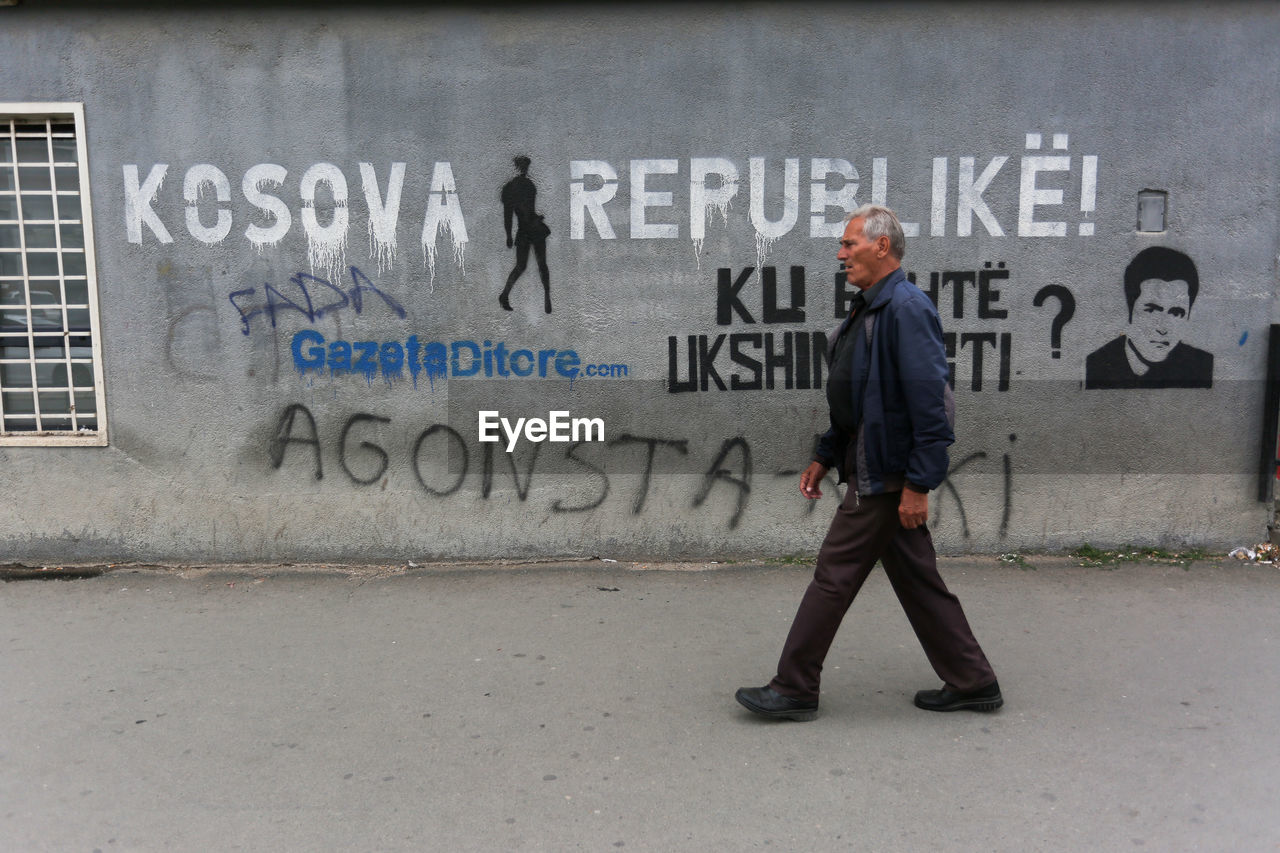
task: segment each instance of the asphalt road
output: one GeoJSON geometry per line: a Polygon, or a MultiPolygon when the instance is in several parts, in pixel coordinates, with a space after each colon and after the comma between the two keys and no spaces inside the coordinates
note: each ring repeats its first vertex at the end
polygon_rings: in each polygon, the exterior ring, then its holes
{"type": "Polygon", "coordinates": [[[1234,562],[1082,568],[1057,559],[1030,571],[988,559],[947,559],[943,570],[999,674],[1007,704],[995,714],[924,712],[911,706],[915,690],[938,686],[881,572],[874,573],[848,616],[827,663],[820,716],[807,724],[756,720],[732,700],[736,687],[766,683],[810,570],[804,567],[734,566],[680,572],[606,563],[452,570],[308,572],[234,568],[186,572],[122,569],[84,580],[12,582],[0,586],[0,845],[4,851],[628,851],[855,850],[878,851],[1280,851],[1280,568],[1234,562]]]}

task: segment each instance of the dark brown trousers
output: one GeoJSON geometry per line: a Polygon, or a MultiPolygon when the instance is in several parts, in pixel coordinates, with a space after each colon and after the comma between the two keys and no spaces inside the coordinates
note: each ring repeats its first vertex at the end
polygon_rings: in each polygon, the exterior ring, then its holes
{"type": "Polygon", "coordinates": [[[800,604],[782,652],[777,673],[770,686],[783,695],[807,701],[818,700],[821,669],[840,622],[879,558],[896,594],[934,670],[950,689],[967,691],[983,688],[996,680],[995,674],[973,635],[957,597],[948,590],[938,572],[933,542],[926,526],[910,529],[901,528],[898,515],[900,491],[860,497],[850,488],[836,514],[817,557],[815,575],[800,604]]]}

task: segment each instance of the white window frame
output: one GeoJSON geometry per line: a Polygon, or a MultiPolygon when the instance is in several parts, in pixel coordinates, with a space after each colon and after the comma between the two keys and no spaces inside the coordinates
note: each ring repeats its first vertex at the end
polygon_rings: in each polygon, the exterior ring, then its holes
{"type": "MultiPolygon", "coordinates": [[[[86,391],[88,386],[76,386],[72,375],[70,347],[64,346],[68,386],[71,390],[73,430],[6,431],[7,422],[0,417],[0,446],[104,446],[108,444],[104,374],[102,354],[96,262],[85,126],[84,104],[79,102],[21,102],[17,103],[0,103],[0,137],[7,137],[15,143],[12,164],[0,168],[12,168],[18,176],[16,142],[10,135],[10,122],[51,121],[63,123],[74,123],[81,212],[80,224],[83,229],[89,327],[91,343],[94,400],[96,411],[93,430],[83,426],[76,430],[75,387],[86,391]]],[[[26,260],[25,236],[21,239],[22,281],[26,294],[28,355],[25,361],[32,365],[33,395],[38,418],[39,406],[39,390],[33,337],[40,335],[32,327],[31,281],[26,260]]],[[[61,333],[65,338],[69,336],[66,302],[66,273],[59,259],[59,271],[56,281],[62,293],[63,323],[61,333]]],[[[18,232],[25,235],[24,220],[19,209],[18,232]]],[[[59,232],[56,246],[60,260],[64,251],[59,232]]],[[[60,193],[55,182],[50,183],[55,198],[60,193]]],[[[4,360],[8,364],[21,363],[22,359],[4,360]]],[[[0,416],[3,415],[3,399],[0,397],[0,416]]],[[[59,211],[55,205],[55,222],[59,211]]]]}

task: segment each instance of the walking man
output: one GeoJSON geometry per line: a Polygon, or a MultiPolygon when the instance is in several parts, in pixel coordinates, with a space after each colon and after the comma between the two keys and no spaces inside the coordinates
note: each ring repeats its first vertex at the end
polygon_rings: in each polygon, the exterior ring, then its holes
{"type": "Polygon", "coordinates": [[[918,691],[915,706],[936,711],[992,711],[1004,704],[995,674],[971,631],[958,599],[947,589],[937,571],[935,550],[927,527],[929,491],[941,485],[948,468],[948,447],[953,441],[954,408],[940,321],[932,301],[904,276],[901,265],[906,243],[898,218],[887,208],[866,204],[849,215],[838,254],[849,283],[858,288],[850,312],[830,346],[827,392],[831,427],[820,439],[814,459],[800,477],[800,491],[809,500],[822,497],[820,483],[833,466],[849,486],[818,554],[814,577],[803,597],[783,648],[775,678],[765,687],[738,689],[736,699],[754,713],[774,719],[812,720],[817,713],[821,667],[841,621],[877,560],[881,561],[898,598],[934,670],[944,683],[941,689],[918,691]]]}

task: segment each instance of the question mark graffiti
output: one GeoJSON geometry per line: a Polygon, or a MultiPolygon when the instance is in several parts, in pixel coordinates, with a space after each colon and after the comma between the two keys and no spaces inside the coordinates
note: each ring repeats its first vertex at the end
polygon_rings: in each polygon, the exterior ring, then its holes
{"type": "Polygon", "coordinates": [[[1075,302],[1073,295],[1064,285],[1052,284],[1039,289],[1033,300],[1033,306],[1037,308],[1043,306],[1049,297],[1056,297],[1059,303],[1059,309],[1051,325],[1050,334],[1050,339],[1052,350],[1051,357],[1058,360],[1061,356],[1061,335],[1063,327],[1070,321],[1074,314],[1075,302]]]}

